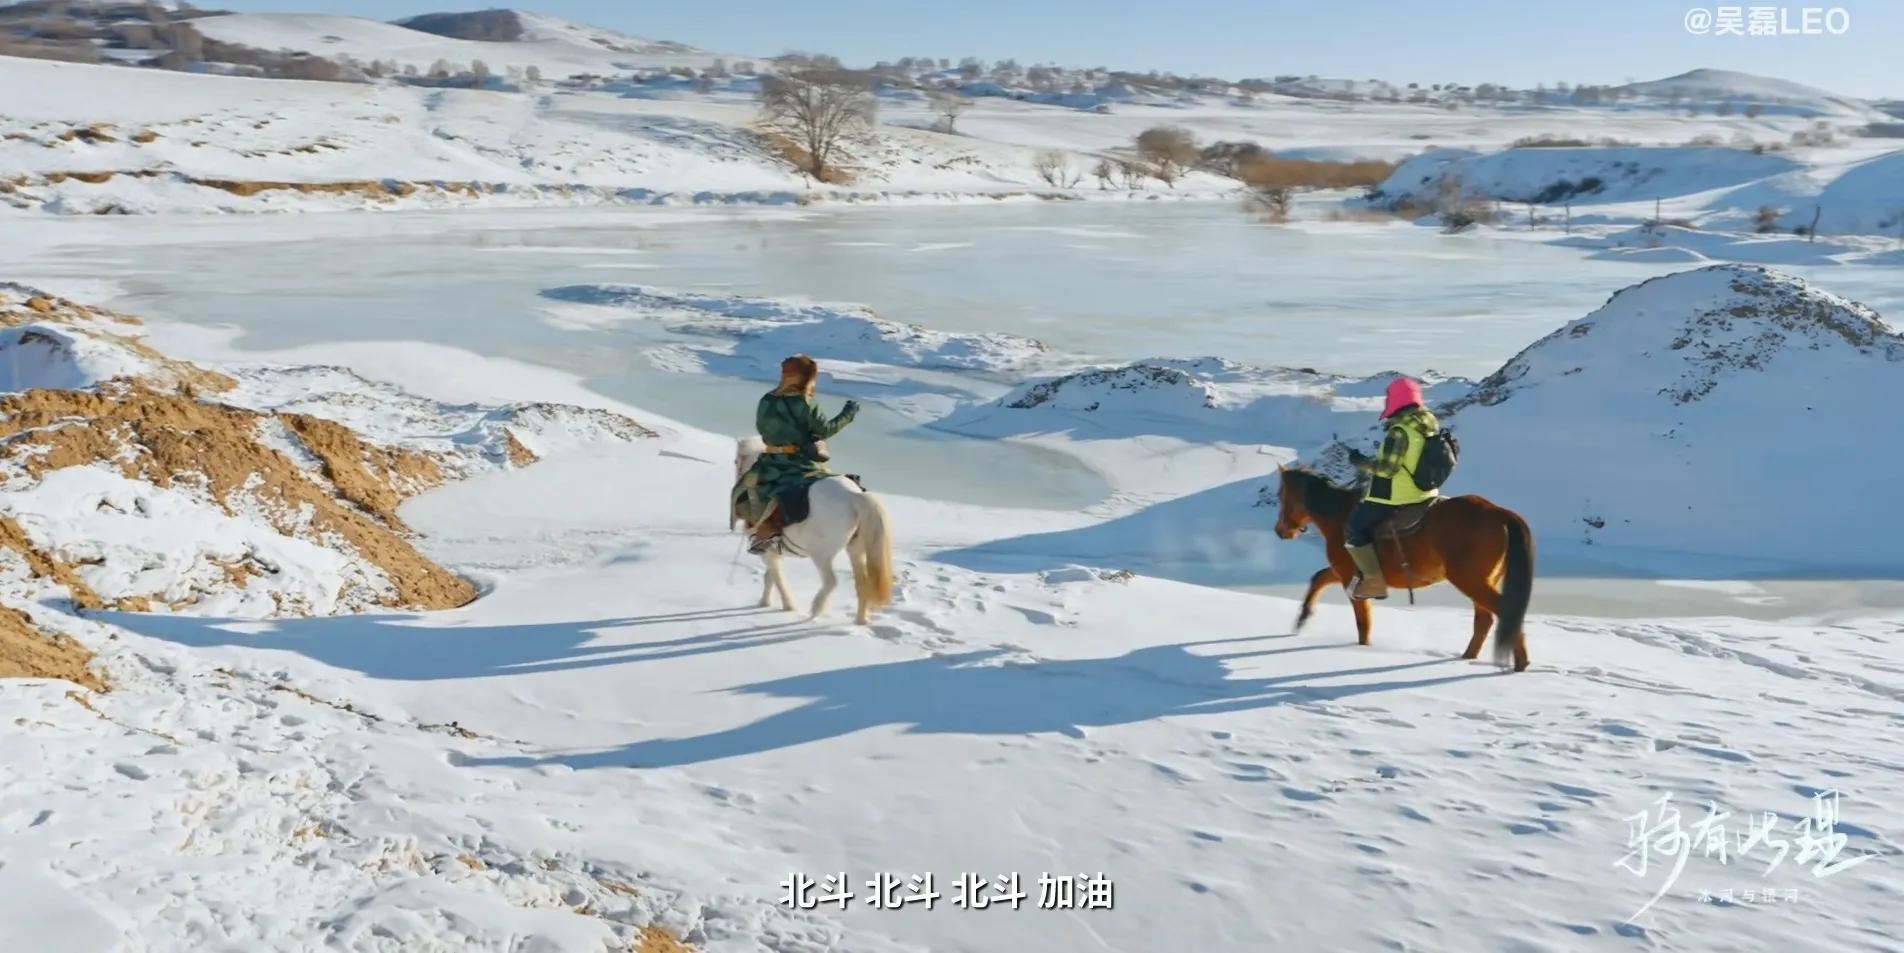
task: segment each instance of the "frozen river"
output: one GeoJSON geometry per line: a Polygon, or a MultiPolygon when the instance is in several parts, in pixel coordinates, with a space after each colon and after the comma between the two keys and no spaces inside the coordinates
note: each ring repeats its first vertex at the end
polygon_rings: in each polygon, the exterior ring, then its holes
{"type": "MultiPolygon", "coordinates": [[[[712,430],[744,433],[762,382],[659,370],[643,353],[669,336],[658,327],[635,321],[604,331],[558,327],[543,318],[545,288],[603,282],[863,303],[887,317],[950,331],[1000,331],[1040,338],[1060,351],[1113,360],[1214,354],[1245,363],[1364,373],[1393,369],[1483,375],[1554,326],[1590,311],[1623,286],[1685,265],[1600,262],[1526,238],[1450,235],[1403,224],[1314,222],[1292,227],[1263,226],[1228,203],[1154,201],[803,209],[611,209],[86,219],[14,219],[0,238],[0,276],[70,288],[104,278],[109,303],[138,315],[240,328],[239,346],[264,350],[343,340],[423,340],[524,360],[574,373],[603,394],[712,430]]],[[[877,483],[912,494],[996,505],[1074,508],[1102,497],[1105,481],[1066,457],[1031,446],[940,435],[873,407],[841,447],[877,483]]],[[[1904,309],[1904,286],[1893,269],[1848,267],[1791,269],[1892,314],[1904,309]]]]}

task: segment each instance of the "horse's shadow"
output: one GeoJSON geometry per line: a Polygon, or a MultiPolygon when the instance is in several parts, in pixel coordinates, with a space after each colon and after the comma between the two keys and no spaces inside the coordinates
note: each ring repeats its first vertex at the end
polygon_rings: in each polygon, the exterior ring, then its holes
{"type": "Polygon", "coordinates": [[[956,733],[985,735],[1076,734],[1081,728],[1119,725],[1167,717],[1223,714],[1297,703],[1330,702],[1356,696],[1461,682],[1494,674],[1447,658],[1249,678],[1230,678],[1232,662],[1340,646],[1307,645],[1220,654],[1201,654],[1192,648],[1251,640],[1232,639],[1143,647],[1112,658],[1015,660],[1003,649],[986,649],[817,672],[739,686],[728,691],[740,694],[805,700],[802,704],[743,725],[690,737],[640,740],[609,749],[521,756],[459,758],[463,764],[521,766],[560,764],[575,768],[680,766],[788,748],[883,726],[904,726],[907,733],[956,733]],[[1376,679],[1370,677],[1444,667],[1462,670],[1428,677],[1376,679]]]}
{"type": "Polygon", "coordinates": [[[577,621],[489,625],[426,624],[423,616],[397,614],[303,618],[260,621],[117,612],[87,613],[92,618],[150,637],[194,647],[228,646],[295,652],[332,667],[359,672],[374,678],[417,681],[540,673],[663,660],[767,646],[811,636],[815,628],[803,618],[750,606],[577,621]],[[626,627],[698,623],[724,627],[675,639],[636,642],[599,640],[600,633],[626,627]]]}

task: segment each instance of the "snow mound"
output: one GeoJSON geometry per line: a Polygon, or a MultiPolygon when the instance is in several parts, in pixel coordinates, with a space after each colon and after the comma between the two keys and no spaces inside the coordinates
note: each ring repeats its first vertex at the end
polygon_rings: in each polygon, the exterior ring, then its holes
{"type": "Polygon", "coordinates": [[[138,377],[150,367],[128,351],[87,334],[49,324],[36,324],[0,329],[0,392],[14,392],[37,388],[68,389],[86,388],[109,379],[138,377]]]}
{"type": "Polygon", "coordinates": [[[1378,199],[1390,204],[1432,202],[1445,179],[1458,182],[1465,192],[1480,197],[1515,202],[1594,204],[1670,198],[1744,184],[1794,170],[1799,164],[1787,157],[1719,147],[1585,147],[1577,148],[1517,148],[1483,155],[1463,150],[1432,150],[1403,163],[1379,186],[1378,199]]]}
{"type": "Polygon", "coordinates": [[[494,469],[530,463],[553,454],[599,444],[631,441],[655,437],[657,433],[622,415],[589,408],[542,402],[510,405],[448,404],[428,399],[337,366],[258,364],[229,367],[234,389],[219,396],[222,402],[263,413],[304,415],[337,423],[376,442],[429,455],[453,478],[463,478],[494,469]]]}
{"type": "MultiPolygon", "coordinates": [[[[1394,374],[1355,378],[1323,374],[1310,369],[1256,368],[1215,357],[1188,359],[1151,359],[1126,365],[1086,369],[1021,386],[992,405],[958,414],[945,425],[964,433],[984,432],[998,436],[1069,430],[1082,437],[1113,438],[1147,434],[1242,443],[1272,442],[1284,446],[1310,446],[1347,427],[1361,427],[1380,411],[1383,390],[1394,374]]],[[[1466,393],[1469,382],[1430,374],[1426,378],[1431,395],[1447,401],[1466,393]]]]}
{"type": "Polygon", "coordinates": [[[1759,266],[1721,265],[1656,278],[1616,293],[1604,306],[1542,338],[1443,410],[1463,446],[1462,466],[1449,487],[1455,493],[1478,491],[1527,515],[1538,531],[1554,538],[1672,553],[1695,553],[1754,560],[1768,571],[1802,566],[1894,571],[1904,560],[1904,513],[1886,505],[1893,471],[1904,459],[1880,436],[1895,429],[1896,408],[1904,401],[1904,338],[1870,309],[1759,266]]]}
{"type": "Polygon", "coordinates": [[[59,589],[81,608],[155,609],[246,617],[335,614],[385,606],[444,608],[469,602],[477,589],[417,551],[397,510],[407,498],[450,480],[535,462],[540,455],[602,441],[628,441],[655,435],[629,419],[599,411],[546,403],[499,406],[438,404],[331,367],[239,366],[230,377],[162,357],[133,338],[99,329],[108,320],[121,327],[130,320],[8,284],[0,287],[0,352],[9,396],[0,401],[0,477],[8,491],[0,501],[0,568],[59,589]],[[24,315],[42,320],[3,327],[24,315]]]}
{"type": "Polygon", "coordinates": [[[1177,415],[1216,407],[1216,393],[1214,385],[1183,370],[1163,364],[1138,363],[1129,365],[1085,371],[1056,378],[1030,386],[1021,394],[1001,402],[1005,407],[1023,410],[1043,407],[1064,411],[1177,415]]]}
{"type": "Polygon", "coordinates": [[[553,314],[556,322],[575,327],[599,326],[626,320],[653,320],[682,335],[731,339],[731,345],[696,350],[761,362],[777,362],[792,353],[808,353],[821,360],[965,371],[1000,372],[1026,369],[1050,359],[1046,344],[1029,338],[999,333],[948,333],[882,318],[863,307],[673,291],[641,286],[588,284],[555,288],[542,292],[549,300],[583,307],[562,309],[553,314]]]}
{"type": "Polygon", "coordinates": [[[39,388],[70,389],[88,388],[109,380],[135,381],[158,390],[187,389],[209,393],[228,389],[232,382],[222,375],[158,354],[139,340],[139,322],[132,317],[90,307],[16,284],[0,282],[0,394],[39,388]]]}
{"type": "Polygon", "coordinates": [[[1629,84],[1620,88],[1622,92],[1635,96],[1716,104],[1760,103],[1788,107],[1803,115],[1841,115],[1861,117],[1875,114],[1876,110],[1867,102],[1791,81],[1728,70],[1701,68],[1663,79],[1629,84]]]}

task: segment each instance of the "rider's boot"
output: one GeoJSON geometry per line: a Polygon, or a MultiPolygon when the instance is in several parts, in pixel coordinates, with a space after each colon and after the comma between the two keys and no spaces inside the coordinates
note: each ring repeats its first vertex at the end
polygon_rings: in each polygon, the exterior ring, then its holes
{"type": "Polygon", "coordinates": [[[1348,551],[1358,570],[1350,588],[1351,597],[1358,600],[1386,599],[1388,591],[1376,545],[1371,544],[1357,547],[1349,547],[1348,551]]]}
{"type": "Polygon", "coordinates": [[[782,519],[779,509],[776,505],[753,527],[752,540],[748,548],[750,553],[761,556],[770,550],[779,551],[781,540],[782,519]]]}

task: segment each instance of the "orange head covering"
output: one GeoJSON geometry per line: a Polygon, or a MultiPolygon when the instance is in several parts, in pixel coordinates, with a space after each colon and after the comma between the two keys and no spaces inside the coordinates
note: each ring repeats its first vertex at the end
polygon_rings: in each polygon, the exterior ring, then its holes
{"type": "Polygon", "coordinates": [[[806,354],[798,354],[787,358],[781,363],[781,379],[774,393],[782,395],[812,394],[815,389],[819,372],[817,362],[806,354]]]}

